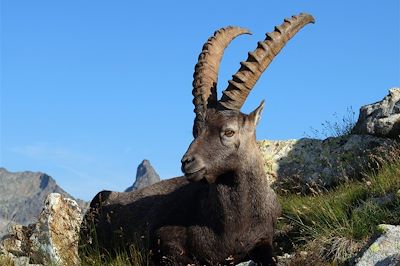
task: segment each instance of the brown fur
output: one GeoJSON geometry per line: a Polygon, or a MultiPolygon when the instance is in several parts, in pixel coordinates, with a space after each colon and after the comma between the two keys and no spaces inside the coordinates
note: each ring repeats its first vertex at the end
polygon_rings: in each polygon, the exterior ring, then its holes
{"type": "MultiPolygon", "coordinates": [[[[242,262],[251,259],[263,265],[274,265],[272,254],[272,241],[274,233],[274,226],[280,210],[275,194],[268,185],[263,168],[262,158],[255,139],[255,128],[262,110],[262,105],[248,116],[236,111],[209,109],[207,113],[205,127],[193,142],[182,159],[182,169],[186,176],[165,180],[138,191],[121,193],[105,191],[99,193],[91,202],[91,210],[86,214],[83,225],[92,224],[96,233],[99,246],[103,252],[112,254],[119,244],[126,248],[131,244],[144,246],[147,251],[152,250],[154,264],[175,265],[222,265],[242,262]],[[224,136],[227,129],[235,131],[232,137],[224,136]]],[[[88,227],[82,225],[82,241],[86,240],[89,233],[88,227]]]]}

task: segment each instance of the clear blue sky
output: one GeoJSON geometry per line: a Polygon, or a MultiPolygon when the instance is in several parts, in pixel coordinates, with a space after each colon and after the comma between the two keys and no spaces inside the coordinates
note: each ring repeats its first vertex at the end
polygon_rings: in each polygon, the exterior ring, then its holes
{"type": "Polygon", "coordinates": [[[238,37],[227,50],[221,66],[219,81],[219,91],[224,89],[230,76],[238,70],[239,61],[247,59],[247,52],[254,49],[258,40],[264,39],[264,33],[270,31],[286,17],[303,12],[312,13],[316,19],[316,24],[307,26],[284,48],[256,85],[242,111],[250,112],[262,99],[266,99],[266,108],[258,129],[258,139],[277,139],[300,138],[312,127],[319,129],[323,121],[333,119],[333,113],[343,116],[350,105],[356,112],[361,105],[381,100],[390,87],[400,86],[400,9],[398,0],[372,1],[188,1],[36,1],[1,0],[1,150],[0,165],[12,171],[32,170],[45,172],[53,176],[62,187],[74,196],[89,200],[101,189],[122,190],[131,185],[134,180],[137,165],[145,158],[149,159],[163,179],[180,175],[180,159],[192,139],[193,112],[191,89],[193,69],[202,45],[215,30],[223,26],[236,25],[249,28],[254,35],[238,37]]]}

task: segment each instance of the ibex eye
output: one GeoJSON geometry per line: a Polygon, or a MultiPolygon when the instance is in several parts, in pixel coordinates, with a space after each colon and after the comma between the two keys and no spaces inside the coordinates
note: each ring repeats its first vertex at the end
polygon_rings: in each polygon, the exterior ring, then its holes
{"type": "Polygon", "coordinates": [[[233,130],[225,130],[224,135],[228,137],[232,137],[235,133],[233,130]]]}

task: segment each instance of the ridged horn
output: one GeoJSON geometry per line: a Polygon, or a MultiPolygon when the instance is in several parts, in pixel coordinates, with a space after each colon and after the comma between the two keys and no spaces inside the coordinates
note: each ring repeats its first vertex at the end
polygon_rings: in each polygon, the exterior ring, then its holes
{"type": "Polygon", "coordinates": [[[273,32],[266,34],[266,38],[263,42],[258,42],[258,46],[253,52],[249,52],[247,60],[245,62],[241,62],[241,66],[237,73],[233,75],[232,79],[228,81],[229,83],[219,102],[224,108],[234,110],[240,110],[244,103],[248,95],[263,72],[289,40],[302,28],[307,24],[316,22],[312,16],[301,12],[298,16],[293,16],[289,19],[285,19],[283,24],[276,26],[273,32]]]}
{"type": "Polygon", "coordinates": [[[202,51],[199,56],[198,59],[193,76],[193,88],[192,93],[194,97],[193,102],[195,106],[194,112],[197,114],[194,122],[193,133],[195,138],[203,126],[204,122],[204,115],[207,108],[216,106],[217,102],[217,83],[219,67],[225,49],[233,39],[242,34],[250,34],[250,32],[246,29],[238,27],[233,27],[229,26],[218,30],[207,41],[203,46],[202,51]]]}

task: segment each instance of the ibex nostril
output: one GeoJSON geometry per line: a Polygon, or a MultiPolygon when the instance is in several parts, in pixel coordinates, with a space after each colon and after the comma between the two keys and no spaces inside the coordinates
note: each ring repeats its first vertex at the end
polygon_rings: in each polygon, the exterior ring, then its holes
{"type": "Polygon", "coordinates": [[[187,157],[188,156],[184,155],[181,160],[182,165],[185,164],[186,160],[187,162],[187,157]]]}
{"type": "Polygon", "coordinates": [[[189,156],[185,155],[181,160],[182,165],[184,165],[192,162],[196,159],[192,156],[189,156]]]}

